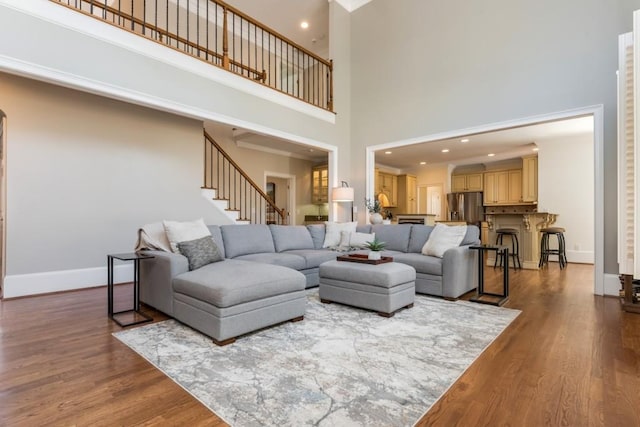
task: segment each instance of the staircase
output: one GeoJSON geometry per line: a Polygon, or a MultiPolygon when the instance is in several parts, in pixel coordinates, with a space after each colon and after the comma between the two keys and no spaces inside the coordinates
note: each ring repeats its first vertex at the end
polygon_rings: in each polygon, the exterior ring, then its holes
{"type": "Polygon", "coordinates": [[[204,176],[202,190],[202,195],[210,201],[235,223],[244,224],[276,224],[281,225],[285,224],[285,210],[278,208],[275,204],[259,186],[249,177],[208,133],[204,130],[204,176]]]}

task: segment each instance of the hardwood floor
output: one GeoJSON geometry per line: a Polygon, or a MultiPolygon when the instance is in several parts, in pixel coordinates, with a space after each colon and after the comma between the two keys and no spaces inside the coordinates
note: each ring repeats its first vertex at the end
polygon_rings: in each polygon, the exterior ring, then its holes
{"type": "MultiPolygon", "coordinates": [[[[617,299],[592,296],[593,266],[572,264],[562,272],[553,264],[547,271],[511,271],[511,298],[506,306],[522,310],[522,314],[482,355],[417,425],[455,426],[506,425],[531,426],[640,426],[640,315],[622,312],[617,299]]],[[[215,426],[224,424],[180,387],[110,334],[122,329],[106,317],[106,288],[98,288],[73,292],[4,301],[0,301],[0,425],[20,426],[49,425],[170,425],[215,426]]],[[[116,286],[116,309],[120,308],[130,295],[130,287],[116,286]]],[[[160,313],[148,310],[156,321],[165,319],[160,313]]]]}

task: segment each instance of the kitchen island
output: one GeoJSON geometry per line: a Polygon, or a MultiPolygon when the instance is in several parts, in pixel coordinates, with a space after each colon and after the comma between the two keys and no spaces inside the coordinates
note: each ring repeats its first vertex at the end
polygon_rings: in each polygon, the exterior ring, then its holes
{"type": "MultiPolygon", "coordinates": [[[[558,215],[553,213],[531,211],[516,209],[510,211],[507,209],[490,209],[485,214],[485,219],[487,223],[489,232],[488,241],[492,243],[496,241],[496,234],[495,230],[502,228],[513,228],[519,231],[518,235],[520,250],[520,261],[524,269],[538,269],[540,253],[540,244],[541,236],[540,229],[552,226],[555,222],[558,215]]],[[[493,265],[495,261],[491,254],[487,261],[487,265],[493,265]]],[[[510,244],[508,236],[504,238],[504,244],[510,244]]]]}

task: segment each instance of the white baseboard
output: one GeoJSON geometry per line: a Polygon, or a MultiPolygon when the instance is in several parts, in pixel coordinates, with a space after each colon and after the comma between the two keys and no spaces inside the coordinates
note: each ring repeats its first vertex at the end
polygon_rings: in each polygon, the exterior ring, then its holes
{"type": "MultiPolygon", "coordinates": [[[[107,267],[102,267],[72,270],[55,271],[29,274],[11,275],[6,276],[4,280],[3,298],[12,298],[33,295],[101,286],[107,285],[107,267]]],[[[124,283],[133,281],[133,264],[128,263],[114,266],[114,283],[124,283]]]]}
{"type": "Polygon", "coordinates": [[[570,263],[594,264],[594,251],[584,251],[566,250],[567,261],[570,263]]]}
{"type": "Polygon", "coordinates": [[[604,295],[611,296],[619,296],[619,291],[621,287],[618,275],[614,274],[604,273],[604,295]]]}

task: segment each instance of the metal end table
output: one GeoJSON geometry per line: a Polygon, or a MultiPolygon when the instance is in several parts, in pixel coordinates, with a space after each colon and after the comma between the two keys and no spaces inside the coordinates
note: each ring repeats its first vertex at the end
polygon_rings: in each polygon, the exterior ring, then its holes
{"type": "Polygon", "coordinates": [[[154,258],[154,256],[138,252],[129,253],[113,254],[107,255],[108,265],[108,316],[120,326],[124,327],[152,321],[153,318],[140,311],[139,291],[140,273],[139,265],[141,260],[154,258]],[[114,259],[125,261],[134,261],[134,276],[133,280],[134,294],[133,308],[129,310],[114,312],[113,291],[113,271],[114,259]],[[127,313],[134,313],[143,318],[129,322],[122,322],[114,316],[127,313]]]}
{"type": "Polygon", "coordinates": [[[476,296],[470,299],[470,301],[491,305],[500,306],[507,302],[509,297],[509,271],[508,262],[503,263],[502,267],[503,273],[503,290],[502,294],[485,292],[484,287],[484,252],[489,251],[496,251],[496,257],[501,256],[508,261],[509,257],[509,250],[507,246],[484,244],[471,246],[469,249],[478,251],[478,284],[476,296]]]}

